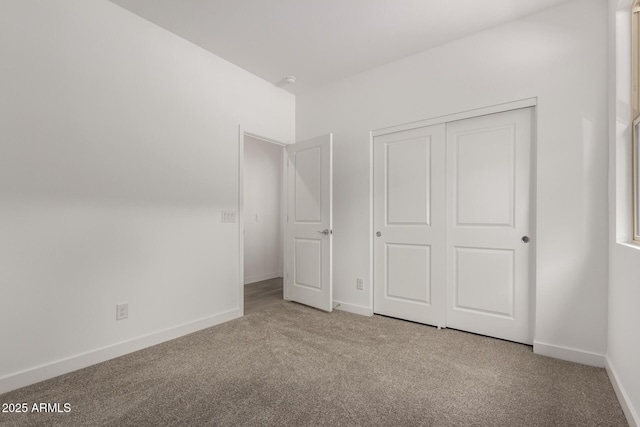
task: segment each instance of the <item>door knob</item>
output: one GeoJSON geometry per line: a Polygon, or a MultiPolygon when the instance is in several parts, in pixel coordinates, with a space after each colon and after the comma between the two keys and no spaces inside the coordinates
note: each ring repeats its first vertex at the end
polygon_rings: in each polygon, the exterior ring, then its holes
{"type": "Polygon", "coordinates": [[[381,232],[379,231],[377,231],[376,234],[377,237],[381,237],[381,232]]]}
{"type": "Polygon", "coordinates": [[[525,243],[529,243],[530,239],[530,237],[528,236],[523,236],[521,239],[522,242],[525,243]]]}
{"type": "Polygon", "coordinates": [[[329,229],[324,229],[326,230],[319,231],[317,232],[323,235],[327,236],[331,233],[329,229]]]}

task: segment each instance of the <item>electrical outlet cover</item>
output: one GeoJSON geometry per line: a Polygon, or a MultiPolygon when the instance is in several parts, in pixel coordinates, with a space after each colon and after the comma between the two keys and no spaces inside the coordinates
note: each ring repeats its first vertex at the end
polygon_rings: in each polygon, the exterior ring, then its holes
{"type": "Polygon", "coordinates": [[[128,317],[128,303],[125,303],[121,304],[117,304],[116,307],[116,320],[120,320],[127,319],[128,317]]]}

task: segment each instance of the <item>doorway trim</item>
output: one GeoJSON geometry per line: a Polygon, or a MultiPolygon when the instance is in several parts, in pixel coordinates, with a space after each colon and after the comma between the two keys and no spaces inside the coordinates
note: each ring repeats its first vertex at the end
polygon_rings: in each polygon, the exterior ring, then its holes
{"type": "MultiPolygon", "coordinates": [[[[244,141],[246,136],[279,146],[285,148],[288,144],[250,132],[244,129],[242,125],[238,125],[238,157],[239,161],[238,166],[238,214],[237,218],[238,222],[238,289],[239,317],[244,316],[244,237],[245,230],[244,223],[244,174],[245,170],[244,163],[244,141]]],[[[282,194],[280,202],[281,214],[286,199],[287,199],[285,180],[281,179],[282,194]]],[[[286,171],[286,150],[283,149],[283,178],[286,171]]],[[[283,261],[283,272],[285,267],[284,247],[283,249],[282,259],[283,261]]],[[[281,231],[284,235],[284,226],[281,231]]]]}
{"type": "MultiPolygon", "coordinates": [[[[381,128],[370,131],[370,151],[369,155],[370,169],[370,190],[369,199],[370,205],[369,226],[369,274],[371,287],[370,292],[370,301],[371,315],[374,315],[374,288],[376,284],[374,278],[374,157],[374,139],[380,136],[413,129],[430,126],[514,110],[532,107],[534,116],[531,124],[532,128],[531,190],[532,199],[531,212],[531,234],[537,237],[537,137],[538,97],[533,97],[450,114],[417,121],[381,128]]],[[[529,275],[530,281],[529,295],[530,299],[530,336],[535,343],[536,305],[537,247],[534,243],[533,255],[531,262],[531,267],[529,275]]]]}

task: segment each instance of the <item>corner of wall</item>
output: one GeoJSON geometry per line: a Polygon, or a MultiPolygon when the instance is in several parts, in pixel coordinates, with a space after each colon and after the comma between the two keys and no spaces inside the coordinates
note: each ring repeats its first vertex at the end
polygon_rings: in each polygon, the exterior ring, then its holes
{"type": "Polygon", "coordinates": [[[608,357],[605,357],[605,368],[621,406],[630,427],[636,427],[640,426],[640,418],[633,407],[627,394],[623,387],[619,381],[618,376],[608,357]]]}

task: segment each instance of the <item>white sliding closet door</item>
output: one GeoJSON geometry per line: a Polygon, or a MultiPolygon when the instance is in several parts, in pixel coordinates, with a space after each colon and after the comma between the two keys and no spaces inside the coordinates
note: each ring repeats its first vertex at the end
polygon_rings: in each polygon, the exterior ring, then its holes
{"type": "Polygon", "coordinates": [[[445,307],[445,182],[444,158],[445,154],[445,128],[443,124],[384,135],[374,138],[374,229],[376,233],[374,240],[374,312],[390,316],[443,327],[445,307]]]}
{"type": "Polygon", "coordinates": [[[528,108],[447,123],[447,301],[446,322],[449,327],[519,342],[532,344],[530,315],[530,262],[532,251],[529,241],[531,230],[531,153],[533,108],[528,108]]]}

